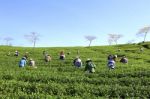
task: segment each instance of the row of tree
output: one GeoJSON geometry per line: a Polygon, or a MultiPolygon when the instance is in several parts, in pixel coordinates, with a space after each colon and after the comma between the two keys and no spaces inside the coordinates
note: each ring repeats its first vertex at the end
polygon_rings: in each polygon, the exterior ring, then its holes
{"type": "MultiPolygon", "coordinates": [[[[112,34],[108,34],[108,42],[110,46],[113,42],[117,45],[118,40],[122,37],[124,36],[120,34],[114,34],[116,33],[112,34]]],[[[146,38],[147,35],[150,30],[150,26],[147,26],[142,28],[135,34],[138,36],[143,36],[144,38],[143,42],[145,42],[146,38]]],[[[94,36],[85,36],[85,40],[86,38],[89,42],[89,48],[91,45],[92,41],[96,39],[98,37],[94,36]]],[[[132,40],[127,43],[129,43],[133,42],[133,40],[132,40]]]]}
{"type": "MultiPolygon", "coordinates": [[[[25,39],[26,39],[32,43],[34,48],[36,44],[39,39],[40,35],[36,32],[31,32],[30,34],[24,35],[25,39]]],[[[122,37],[124,36],[120,34],[114,34],[116,33],[112,34],[108,34],[108,42],[110,46],[113,42],[114,43],[117,44],[118,40],[122,37]]],[[[137,33],[136,35],[140,36],[144,36],[144,38],[143,42],[145,42],[146,38],[147,35],[150,30],[150,26],[146,26],[146,27],[141,28],[137,33]]],[[[94,36],[85,36],[85,40],[86,38],[89,42],[89,48],[91,45],[92,41],[96,39],[98,37],[94,36]]],[[[4,40],[5,40],[7,45],[11,45],[10,41],[11,41],[14,39],[10,37],[5,37],[4,40]]]]}
{"type": "MultiPolygon", "coordinates": [[[[30,42],[34,44],[33,45],[34,48],[36,43],[39,39],[39,34],[35,32],[31,32],[30,34],[24,35],[25,39],[26,39],[30,42]]],[[[11,46],[11,44],[12,46],[11,41],[14,40],[12,37],[8,36],[6,37],[4,37],[3,40],[6,41],[6,45],[11,46]]]]}

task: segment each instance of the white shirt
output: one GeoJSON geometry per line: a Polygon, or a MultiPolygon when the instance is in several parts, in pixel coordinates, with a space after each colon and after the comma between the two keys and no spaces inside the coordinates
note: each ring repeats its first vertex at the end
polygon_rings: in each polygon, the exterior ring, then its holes
{"type": "Polygon", "coordinates": [[[35,61],[31,60],[33,61],[30,61],[30,66],[35,66],[35,61]]]}

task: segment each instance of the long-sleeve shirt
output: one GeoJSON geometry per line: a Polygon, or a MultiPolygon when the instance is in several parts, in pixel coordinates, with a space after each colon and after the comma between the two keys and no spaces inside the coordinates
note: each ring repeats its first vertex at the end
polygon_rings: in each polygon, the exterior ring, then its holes
{"type": "Polygon", "coordinates": [[[21,59],[19,63],[19,67],[24,67],[26,64],[26,60],[25,59],[21,59]]]}

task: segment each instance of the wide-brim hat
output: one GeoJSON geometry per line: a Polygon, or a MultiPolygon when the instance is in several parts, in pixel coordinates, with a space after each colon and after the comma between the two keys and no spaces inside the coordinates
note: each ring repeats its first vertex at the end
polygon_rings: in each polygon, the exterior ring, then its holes
{"type": "Polygon", "coordinates": [[[26,59],[26,57],[22,57],[22,59],[26,59]]]}
{"type": "Polygon", "coordinates": [[[91,61],[90,57],[89,59],[88,57],[87,61],[91,61]]]}

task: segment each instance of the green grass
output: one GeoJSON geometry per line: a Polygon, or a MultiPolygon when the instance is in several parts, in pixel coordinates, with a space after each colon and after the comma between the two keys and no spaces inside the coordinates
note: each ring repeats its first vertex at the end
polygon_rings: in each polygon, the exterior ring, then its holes
{"type": "Polygon", "coordinates": [[[0,98],[23,99],[29,99],[27,98],[36,99],[40,99],[44,98],[51,99],[81,99],[79,98],[88,99],[106,99],[110,98],[115,99],[119,99],[123,98],[128,99],[144,99],[150,98],[150,61],[149,57],[150,53],[149,49],[150,43],[146,43],[144,44],[121,45],[113,46],[96,46],[88,48],[89,47],[66,47],[44,48],[35,48],[33,51],[33,48],[21,47],[15,47],[1,46],[0,49],[0,98]],[[108,70],[107,65],[106,67],[107,61],[107,56],[110,54],[116,54],[119,56],[126,55],[129,60],[129,64],[122,64],[117,61],[115,70],[108,70]],[[25,52],[29,52],[29,56],[34,59],[36,63],[37,69],[30,68],[28,65],[24,68],[19,68],[18,63],[21,58],[25,53],[25,52]],[[96,65],[96,72],[92,74],[88,74],[84,72],[85,62],[87,58],[91,58],[96,65]],[[79,49],[81,58],[84,66],[81,68],[75,68],[72,64],[73,60],[77,55],[77,50],[79,49]],[[42,53],[45,49],[52,57],[52,61],[49,63],[45,63],[42,53]],[[64,53],[71,52],[70,56],[66,54],[66,60],[63,62],[59,60],[59,53],[62,49],[66,52],[64,53]],[[20,53],[19,57],[12,56],[17,49],[20,53]],[[144,52],[140,52],[139,49],[142,45],[144,48],[144,52]],[[12,52],[10,56],[7,56],[8,51],[12,52]],[[121,50],[119,53],[117,50],[119,47],[121,50]]]}

